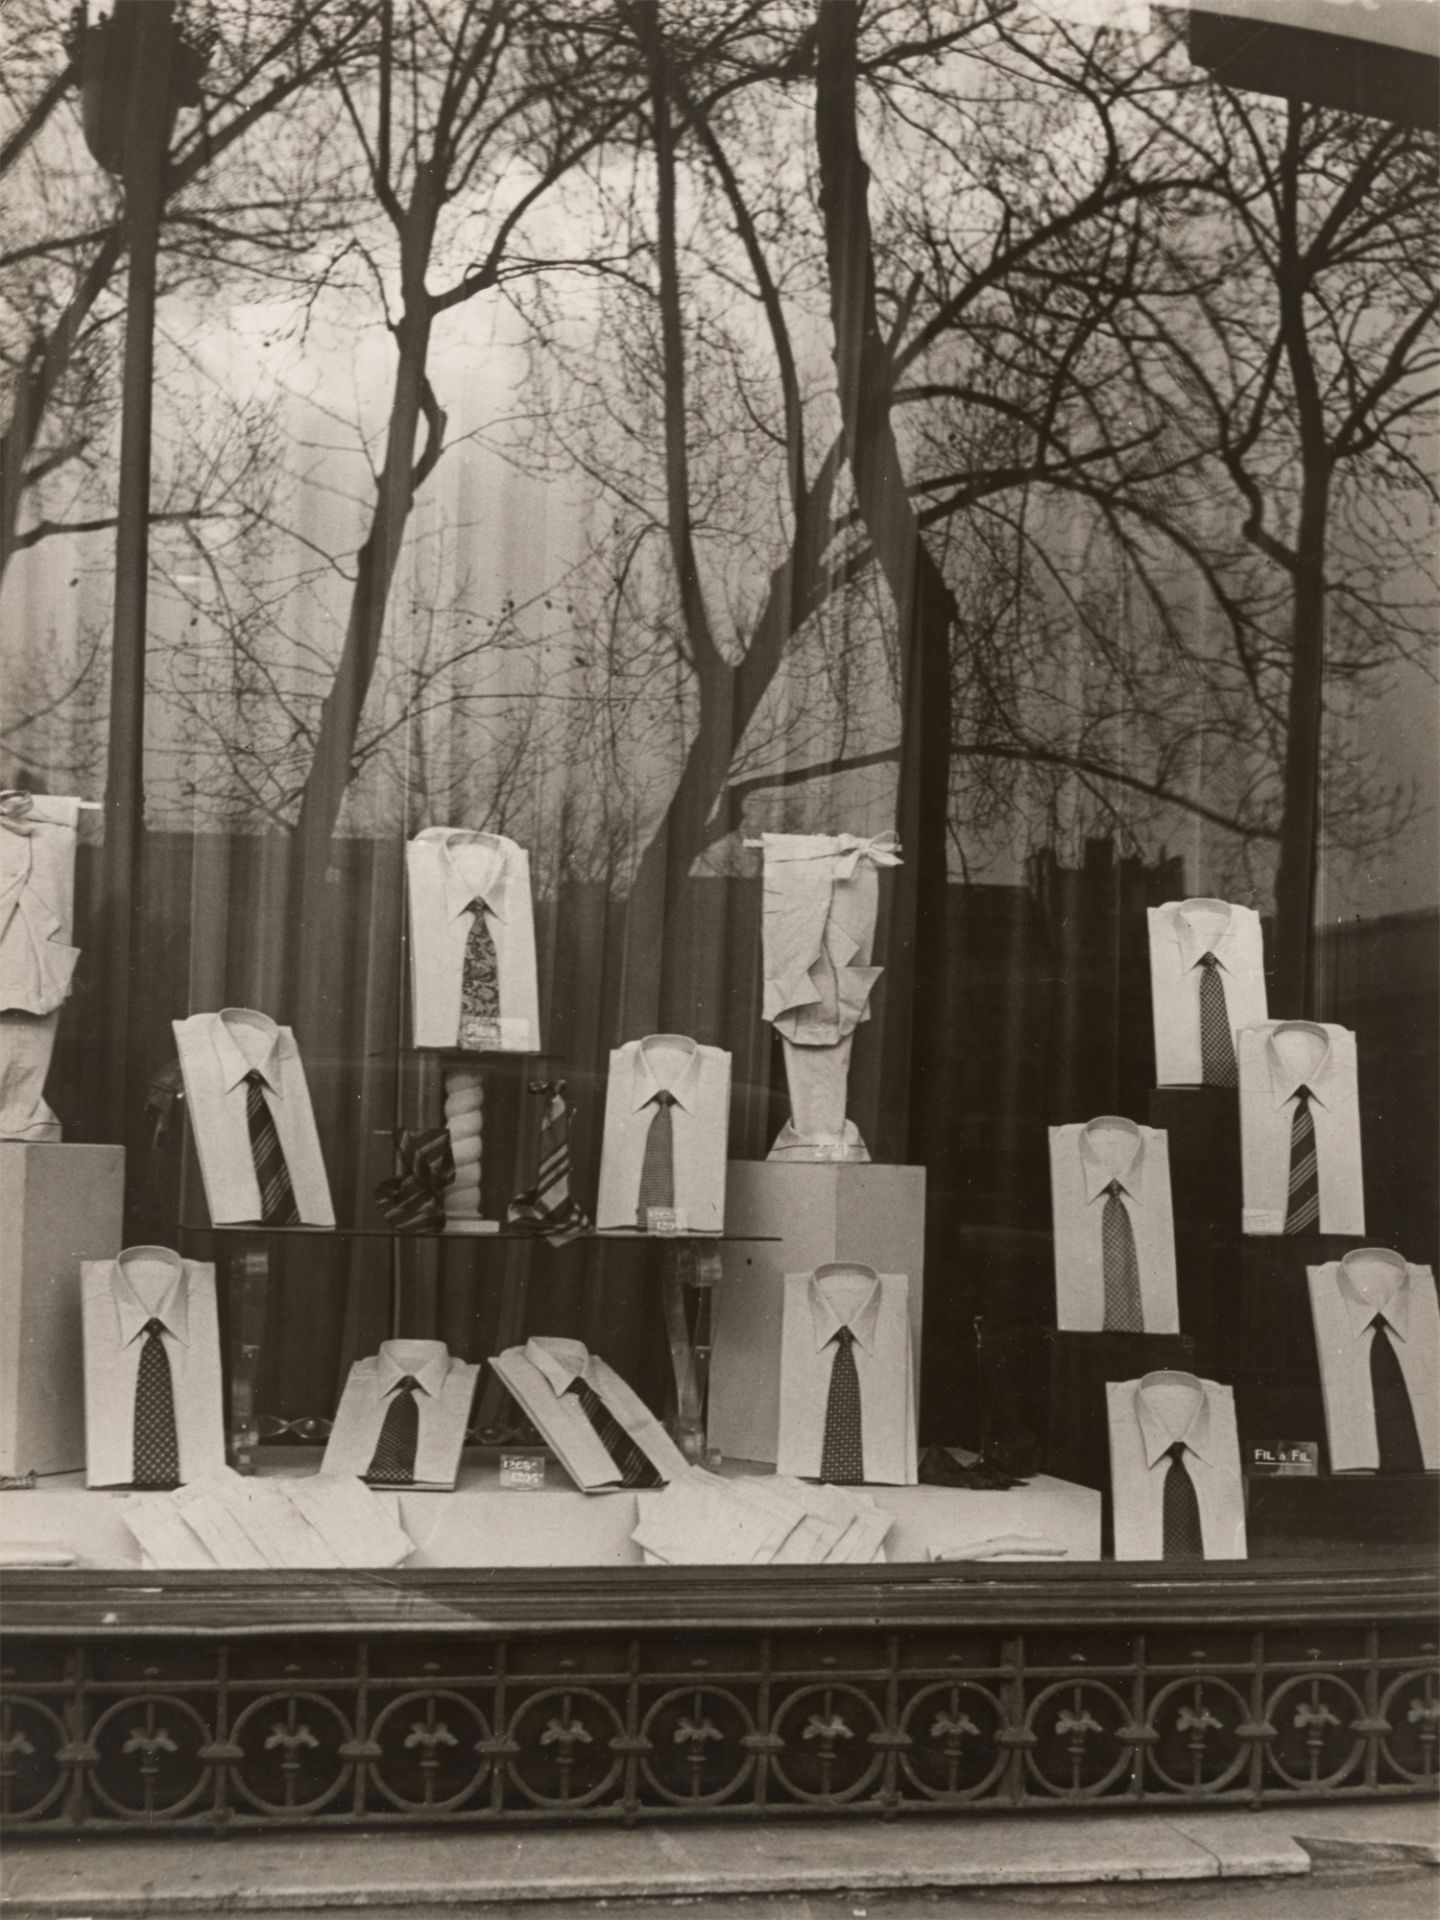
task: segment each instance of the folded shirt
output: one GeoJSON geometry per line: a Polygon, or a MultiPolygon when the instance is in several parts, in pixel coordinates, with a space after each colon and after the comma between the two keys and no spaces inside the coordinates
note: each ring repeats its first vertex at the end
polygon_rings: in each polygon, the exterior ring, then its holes
{"type": "Polygon", "coordinates": [[[304,1479],[247,1480],[228,1469],[168,1493],[139,1493],[122,1501],[121,1515],[140,1546],[145,1565],[159,1569],[220,1568],[377,1568],[398,1565],[413,1551],[413,1543],[398,1522],[398,1502],[393,1495],[378,1493],[351,1476],[322,1474],[304,1479]]]}

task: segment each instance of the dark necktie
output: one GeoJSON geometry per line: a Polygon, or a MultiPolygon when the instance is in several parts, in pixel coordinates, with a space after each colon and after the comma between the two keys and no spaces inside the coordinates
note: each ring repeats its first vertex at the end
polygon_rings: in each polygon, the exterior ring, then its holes
{"type": "Polygon", "coordinates": [[[1121,1182],[1117,1179],[1108,1183],[1102,1219],[1102,1249],[1104,1296],[1104,1330],[1139,1332],[1144,1330],[1138,1259],[1132,1223],[1122,1197],[1121,1182]]]}
{"type": "Polygon", "coordinates": [[[576,1398],[592,1429],[612,1459],[623,1486],[649,1488],[662,1485],[661,1475],[650,1460],[609,1411],[595,1390],[577,1375],[566,1391],[576,1398]]]}
{"type": "Polygon", "coordinates": [[[824,1482],[841,1485],[857,1485],[864,1483],[864,1461],[860,1385],[853,1352],[854,1334],[850,1327],[842,1326],[834,1337],[834,1354],[827,1401],[819,1477],[824,1482]]]}
{"type": "Polygon", "coordinates": [[[1423,1472],[1424,1459],[1409,1391],[1384,1313],[1377,1313],[1370,1324],[1373,1330],[1370,1354],[1370,1371],[1380,1472],[1423,1472]]]}
{"type": "Polygon", "coordinates": [[[1184,1442],[1177,1441],[1167,1449],[1171,1463],[1167,1470],[1163,1493],[1163,1537],[1162,1554],[1165,1559],[1195,1559],[1204,1557],[1203,1537],[1197,1492],[1184,1458],[1186,1450],[1184,1442]]]}
{"type": "Polygon", "coordinates": [[[1224,986],[1215,953],[1205,952],[1198,963],[1202,970],[1199,989],[1199,998],[1202,1080],[1206,1084],[1234,1086],[1238,1084],[1237,1063],[1224,986]]]}
{"type": "Polygon", "coordinates": [[[299,1225],[300,1215],[295,1200],[290,1177],[274,1120],[265,1097],[263,1076],[253,1069],[245,1076],[247,1084],[247,1121],[261,1204],[260,1219],[266,1225],[299,1225]]]}
{"type": "Polygon", "coordinates": [[[1318,1227],[1319,1215],[1318,1169],[1314,1121],[1310,1110],[1311,1090],[1303,1084],[1296,1089],[1292,1128],[1287,1203],[1284,1232],[1288,1234],[1314,1231],[1318,1227]]]}
{"type": "Polygon", "coordinates": [[[171,1365],[162,1337],[164,1322],[153,1316],[144,1325],[145,1340],[139,1358],[133,1419],[132,1482],[137,1488],[172,1489],[180,1483],[178,1445],[171,1365]]]}
{"type": "Polygon", "coordinates": [[[647,1225],[647,1213],[650,1208],[672,1209],[675,1204],[673,1126],[672,1110],[676,1102],[675,1094],[662,1089],[653,1098],[654,1108],[646,1138],[640,1180],[637,1211],[637,1225],[643,1230],[647,1225]]]}
{"type": "Polygon", "coordinates": [[[463,1049],[497,1048],[500,1040],[500,1002],[498,982],[498,957],[482,899],[478,896],[469,903],[472,918],[463,959],[459,1043],[463,1049]]]}
{"type": "Polygon", "coordinates": [[[406,1374],[396,1385],[386,1411],[372,1459],[364,1478],[374,1485],[412,1485],[414,1480],[418,1438],[418,1407],[416,1397],[418,1383],[414,1376],[406,1374]]]}

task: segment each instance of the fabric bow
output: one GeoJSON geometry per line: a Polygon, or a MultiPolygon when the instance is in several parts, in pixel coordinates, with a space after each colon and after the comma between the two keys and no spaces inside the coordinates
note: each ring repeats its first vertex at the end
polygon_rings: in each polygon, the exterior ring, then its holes
{"type": "Polygon", "coordinates": [[[399,1129],[394,1136],[398,1173],[377,1185],[375,1197],[382,1214],[391,1225],[402,1231],[422,1231],[442,1228],[445,1222],[443,1195],[455,1178],[453,1148],[447,1127],[424,1130],[399,1129]]]}

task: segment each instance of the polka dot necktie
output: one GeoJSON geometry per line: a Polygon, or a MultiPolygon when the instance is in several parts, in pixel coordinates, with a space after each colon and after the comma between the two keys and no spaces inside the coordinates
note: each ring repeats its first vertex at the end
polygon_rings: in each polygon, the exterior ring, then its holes
{"type": "Polygon", "coordinates": [[[1202,970],[1199,988],[1200,1033],[1203,1083],[1235,1087],[1238,1083],[1237,1063],[1224,986],[1217,958],[1213,952],[1205,952],[1198,963],[1202,970]]]}
{"type": "Polygon", "coordinates": [[[1138,1257],[1132,1223],[1122,1197],[1121,1182],[1117,1179],[1108,1183],[1102,1219],[1102,1263],[1104,1294],[1104,1331],[1142,1332],[1144,1328],[1138,1257]]]}
{"type": "Polygon", "coordinates": [[[621,1484],[627,1487],[651,1488],[664,1484],[658,1470],[605,1406],[597,1392],[578,1376],[565,1391],[577,1400],[590,1426],[610,1456],[619,1474],[621,1484]]]}
{"type": "Polygon", "coordinates": [[[662,1089],[653,1096],[654,1109],[646,1137],[640,1180],[637,1209],[637,1225],[642,1229],[646,1228],[648,1210],[652,1208],[672,1209],[675,1204],[673,1123],[672,1110],[676,1103],[675,1094],[662,1089]]]}
{"type": "Polygon", "coordinates": [[[1292,1131],[1287,1203],[1284,1231],[1287,1235],[1317,1231],[1319,1220],[1318,1167],[1314,1121],[1310,1110],[1311,1090],[1302,1084],[1296,1089],[1292,1131]]]}
{"type": "Polygon", "coordinates": [[[413,1484],[418,1440],[418,1407],[416,1397],[418,1382],[414,1376],[407,1374],[397,1382],[388,1405],[371,1462],[364,1479],[372,1485],[404,1486],[413,1484]]]}
{"type": "Polygon", "coordinates": [[[1423,1472],[1424,1460],[1410,1393],[1385,1315],[1378,1312],[1370,1323],[1373,1333],[1370,1351],[1370,1372],[1380,1467],[1381,1472],[1423,1472]]]}
{"type": "Polygon", "coordinates": [[[1199,1559],[1205,1557],[1198,1499],[1194,1483],[1184,1458],[1186,1450],[1184,1442],[1178,1440],[1167,1449],[1171,1464],[1167,1470],[1163,1492],[1162,1549],[1164,1559],[1199,1559]]]}
{"type": "Polygon", "coordinates": [[[172,1489],[180,1484],[179,1457],[172,1375],[169,1357],[163,1340],[164,1322],[153,1316],[144,1325],[145,1340],[141,1350],[137,1375],[133,1425],[132,1480],[135,1487],[147,1489],[172,1489]]]}
{"type": "Polygon", "coordinates": [[[500,1040],[500,1000],[498,982],[498,955],[486,915],[483,899],[477,896],[470,903],[472,922],[468,933],[462,968],[460,1028],[458,1042],[462,1048],[497,1048],[500,1040]]]}
{"type": "Polygon", "coordinates": [[[263,1076],[255,1069],[245,1075],[247,1086],[247,1121],[261,1205],[260,1218],[266,1225],[292,1225],[301,1222],[290,1177],[274,1119],[265,1096],[263,1076]]]}
{"type": "Polygon", "coordinates": [[[834,1336],[834,1354],[827,1401],[819,1477],[824,1482],[841,1485],[856,1485],[864,1482],[864,1466],[860,1385],[853,1349],[855,1335],[850,1327],[842,1326],[834,1336]]]}

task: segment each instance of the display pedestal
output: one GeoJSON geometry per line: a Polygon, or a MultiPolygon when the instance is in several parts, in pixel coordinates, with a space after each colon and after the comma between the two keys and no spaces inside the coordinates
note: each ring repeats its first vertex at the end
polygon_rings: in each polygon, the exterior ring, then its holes
{"type": "Polygon", "coordinates": [[[124,1149],[118,1146],[3,1141],[0,1147],[0,1475],[61,1473],[82,1467],[85,1459],[80,1274],[80,1260],[113,1258],[121,1249],[123,1229],[124,1149]]]}
{"type": "Polygon", "coordinates": [[[1440,1546],[1440,1477],[1435,1474],[1354,1474],[1310,1476],[1252,1476],[1247,1483],[1247,1530],[1251,1557],[1322,1557],[1339,1549],[1368,1546],[1412,1551],[1440,1546]]]}
{"type": "Polygon", "coordinates": [[[916,1380],[920,1377],[926,1170],[907,1166],[731,1161],[727,1169],[726,1236],[779,1236],[776,1244],[724,1247],[722,1283],[717,1291],[714,1346],[710,1377],[708,1440],[724,1457],[773,1464],[777,1457],[783,1276],[838,1261],[852,1261],[882,1272],[906,1273],[916,1380]]]}
{"type": "Polygon", "coordinates": [[[1216,1271],[1212,1248],[1238,1233],[1241,1219],[1242,1181],[1238,1096],[1234,1088],[1197,1086],[1153,1088],[1148,1103],[1149,1125],[1167,1132],[1175,1237],[1177,1291],[1181,1329],[1195,1339],[1198,1370],[1218,1375],[1225,1374],[1229,1332],[1223,1275],[1216,1271]]]}

